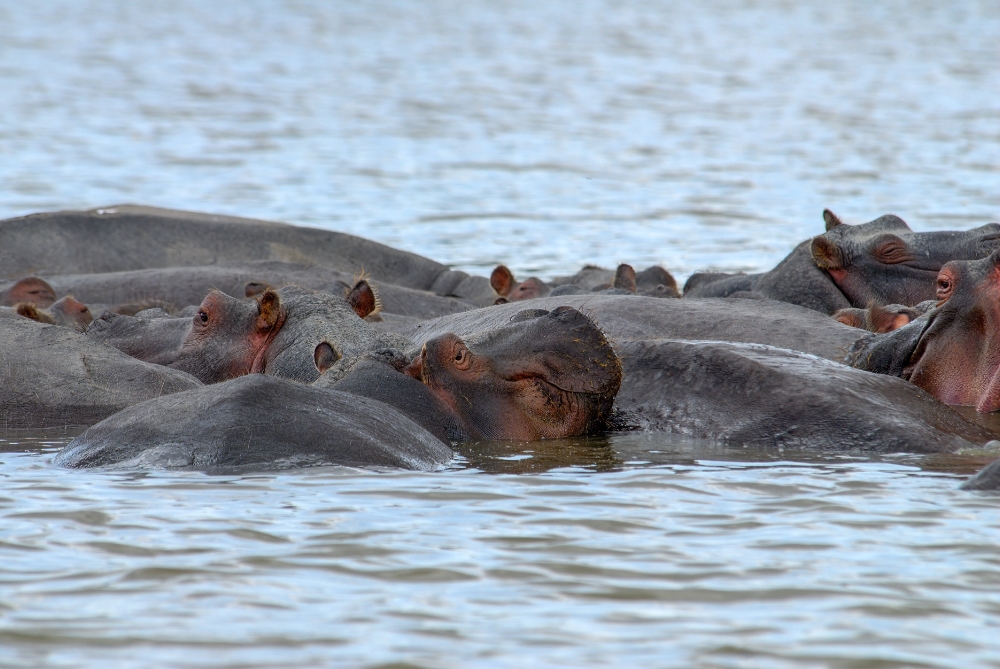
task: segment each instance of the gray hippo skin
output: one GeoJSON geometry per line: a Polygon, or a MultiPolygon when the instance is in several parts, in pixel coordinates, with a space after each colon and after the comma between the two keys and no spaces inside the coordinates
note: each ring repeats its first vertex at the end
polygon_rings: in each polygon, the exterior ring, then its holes
{"type": "Polygon", "coordinates": [[[183,343],[192,328],[192,318],[172,317],[161,309],[149,309],[132,316],[123,315],[105,311],[87,327],[86,335],[90,338],[113,347],[137,359],[161,365],[169,365],[175,361],[183,343]]]}
{"type": "Polygon", "coordinates": [[[851,307],[867,308],[871,303],[913,305],[934,297],[936,273],[949,260],[984,258],[1000,246],[1000,224],[992,223],[972,230],[914,233],[902,219],[891,214],[860,225],[846,225],[829,210],[824,210],[827,232],[800,244],[771,271],[756,275],[737,275],[712,281],[695,281],[684,297],[761,297],[796,304],[828,314],[851,307]]]}
{"type": "Polygon", "coordinates": [[[961,488],[965,490],[986,491],[1000,490],[1000,459],[989,464],[969,480],[962,484],[961,488]]]}
{"type": "Polygon", "coordinates": [[[490,303],[494,297],[486,279],[454,271],[429,259],[347,234],[266,221],[130,205],[119,205],[92,210],[44,213],[0,221],[0,279],[14,280],[30,274],[54,275],[114,272],[142,269],[206,265],[237,266],[250,261],[278,261],[322,266],[353,274],[368,271],[381,281],[446,296],[451,295],[480,304],[490,303]]]}
{"type": "MultiPolygon", "coordinates": [[[[176,309],[199,304],[211,290],[216,289],[234,297],[248,296],[248,284],[261,284],[261,291],[267,287],[279,288],[288,285],[296,285],[310,290],[340,294],[356,281],[352,273],[311,265],[273,261],[253,261],[233,266],[171,267],[106,273],[47,276],[47,280],[58,294],[70,293],[86,304],[113,306],[131,304],[171,307],[176,309]]],[[[429,291],[413,289],[375,280],[382,277],[374,277],[369,280],[378,292],[384,313],[426,319],[470,309],[478,305],[458,298],[439,296],[429,291]]]]}
{"type": "Polygon", "coordinates": [[[202,384],[188,374],[137,360],[70,329],[21,319],[0,318],[0,428],[35,428],[90,425],[128,406],[148,399],[197,387],[202,384]]]}
{"type": "Polygon", "coordinates": [[[431,470],[448,463],[453,455],[448,446],[409,419],[382,402],[351,394],[318,389],[282,379],[256,374],[135,405],[89,428],[55,457],[54,464],[73,468],[98,467],[122,469],[183,469],[209,471],[258,471],[322,465],[337,465],[431,470]]]}
{"type": "Polygon", "coordinates": [[[953,452],[965,448],[978,448],[993,438],[989,432],[970,423],[920,389],[897,378],[868,373],[801,353],[761,345],[713,342],[635,341],[616,346],[626,373],[616,403],[625,423],[641,429],[676,433],[721,444],[757,447],[786,447],[812,450],[929,453],[953,452]]]}
{"type": "Polygon", "coordinates": [[[765,300],[672,300],[637,296],[629,297],[596,294],[560,296],[495,306],[447,316],[399,328],[399,332],[419,344],[433,337],[452,332],[462,337],[503,326],[518,313],[528,308],[552,310],[564,305],[572,306],[592,318],[613,344],[625,341],[655,339],[694,340],[712,340],[757,343],[806,352],[839,362],[843,360],[847,349],[860,339],[871,335],[863,331],[844,325],[816,312],[790,304],[765,300]]]}

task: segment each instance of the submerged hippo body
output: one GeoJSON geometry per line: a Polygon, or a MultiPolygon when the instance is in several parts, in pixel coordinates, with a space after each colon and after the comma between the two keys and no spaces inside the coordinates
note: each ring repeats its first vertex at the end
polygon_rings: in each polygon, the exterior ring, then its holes
{"type": "Polygon", "coordinates": [[[685,297],[759,297],[792,303],[828,314],[851,307],[866,308],[871,303],[913,306],[933,297],[936,274],[943,264],[951,260],[984,258],[1000,245],[1000,224],[992,223],[972,230],[914,233],[902,219],[890,214],[861,225],[845,225],[832,212],[824,211],[827,232],[800,244],[771,271],[755,275],[737,275],[696,283],[685,293],[685,297]]]}
{"type": "Polygon", "coordinates": [[[0,318],[0,368],[3,376],[0,385],[0,428],[37,428],[74,425],[90,425],[130,405],[152,398],[197,387],[202,384],[188,374],[143,362],[67,328],[42,324],[19,318],[15,319],[0,318]]]}
{"type": "Polygon", "coordinates": [[[88,429],[55,457],[54,464],[67,467],[104,467],[122,469],[183,469],[213,471],[258,471],[322,465],[370,466],[428,470],[447,464],[453,456],[449,447],[408,418],[381,402],[351,394],[315,388],[269,376],[253,375],[153,400],[126,409],[88,429]]]}
{"type": "Polygon", "coordinates": [[[44,213],[0,221],[0,279],[13,279],[32,273],[48,276],[211,265],[236,266],[253,261],[277,261],[321,266],[353,274],[366,271],[382,281],[445,296],[451,295],[480,304],[492,302],[492,291],[485,278],[469,276],[426,258],[343,233],[258,220],[130,205],[120,205],[93,210],[44,213]]]}
{"type": "Polygon", "coordinates": [[[449,332],[462,337],[506,325],[517,313],[529,307],[550,311],[567,304],[592,317],[614,346],[623,341],[656,339],[711,340],[757,343],[806,352],[839,362],[843,360],[848,348],[868,334],[810,310],[790,304],[763,300],[665,300],[639,296],[634,297],[594,294],[543,298],[529,303],[500,305],[447,316],[400,328],[398,332],[418,343],[449,332]]]}
{"type": "Polygon", "coordinates": [[[641,429],[675,433],[724,445],[846,451],[936,453],[980,447],[994,437],[988,432],[968,422],[926,393],[898,379],[864,372],[801,353],[761,345],[716,342],[634,341],[616,347],[625,367],[625,377],[616,403],[624,422],[641,429]]]}

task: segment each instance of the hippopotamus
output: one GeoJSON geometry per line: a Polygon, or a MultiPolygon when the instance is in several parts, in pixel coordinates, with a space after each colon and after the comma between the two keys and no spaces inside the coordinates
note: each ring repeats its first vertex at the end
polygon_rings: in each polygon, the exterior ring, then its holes
{"type": "Polygon", "coordinates": [[[986,466],[974,476],[969,479],[962,484],[961,488],[965,490],[982,491],[989,491],[1000,490],[1000,460],[996,460],[986,466]]]}
{"type": "Polygon", "coordinates": [[[486,279],[451,270],[435,261],[346,234],[259,220],[130,205],[117,205],[92,210],[43,213],[0,221],[0,279],[12,279],[31,273],[43,276],[113,272],[157,268],[215,265],[237,267],[251,261],[278,261],[321,266],[353,274],[366,271],[383,282],[466,300],[476,304],[489,304],[495,297],[486,279]]]}
{"type": "MultiPolygon", "coordinates": [[[[135,312],[142,309],[160,307],[171,313],[190,305],[198,305],[211,289],[217,289],[233,297],[258,296],[267,288],[278,288],[288,285],[296,285],[313,291],[337,293],[353,285],[358,277],[346,272],[314,265],[273,261],[253,261],[231,266],[171,267],[106,273],[47,276],[48,281],[59,293],[71,293],[84,302],[118,313],[135,312]]],[[[382,305],[382,312],[420,319],[431,318],[474,308],[478,304],[453,297],[440,296],[428,291],[402,287],[366,276],[367,281],[378,290],[382,305]]]]}
{"type": "Polygon", "coordinates": [[[519,283],[507,266],[499,265],[491,272],[490,283],[498,297],[495,303],[499,304],[543,297],[590,293],[602,291],[618,294],[639,294],[652,297],[680,297],[675,280],[668,271],[658,266],[652,266],[638,273],[629,264],[620,264],[613,272],[589,264],[575,275],[555,278],[548,284],[533,276],[519,283]]]}
{"type": "MultiPolygon", "coordinates": [[[[362,319],[376,309],[379,300],[366,280],[360,280],[345,297],[324,293],[313,293],[294,286],[266,290],[256,299],[238,299],[217,291],[210,292],[193,318],[191,329],[170,366],[190,373],[206,383],[213,383],[252,373],[262,373],[310,383],[336,365],[343,369],[361,354],[375,355],[400,368],[406,363],[402,353],[410,343],[396,335],[377,330],[362,319]]],[[[340,377],[341,371],[330,370],[331,377],[340,377]]]]}
{"type": "Polygon", "coordinates": [[[309,387],[283,379],[253,374],[136,405],[88,429],[55,458],[56,464],[75,467],[166,468],[214,470],[257,470],[328,464],[428,469],[447,463],[452,453],[443,441],[474,438],[533,440],[573,436],[604,428],[621,380],[621,366],[610,345],[592,321],[575,309],[566,307],[543,313],[528,309],[505,326],[464,342],[451,333],[424,343],[404,374],[372,354],[355,360],[342,379],[325,376],[309,387]]]}
{"type": "Polygon", "coordinates": [[[692,275],[685,288],[684,297],[762,297],[796,304],[828,314],[851,307],[866,308],[871,302],[912,306],[934,297],[936,275],[942,265],[950,260],[977,259],[987,256],[1000,246],[1000,224],[992,223],[971,230],[914,233],[902,219],[890,214],[861,225],[847,225],[829,210],[824,210],[826,232],[800,244],[774,269],[761,274],[728,276],[713,274],[709,276],[692,275]]]}
{"type": "Polygon", "coordinates": [[[175,361],[193,325],[191,317],[172,317],[162,309],[147,309],[132,316],[106,311],[90,323],[86,331],[88,337],[113,347],[132,357],[148,362],[163,365],[169,365],[175,361]]]}
{"type": "Polygon", "coordinates": [[[428,470],[444,466],[453,458],[451,448],[391,406],[369,398],[332,390],[316,388],[272,376],[257,374],[158,398],[132,406],[90,427],[55,456],[54,464],[65,467],[86,468],[149,469],[156,468],[216,471],[258,471],[322,465],[368,466],[428,470]]]}
{"type": "Polygon", "coordinates": [[[40,308],[29,302],[22,302],[17,304],[12,308],[13,312],[22,317],[42,323],[57,325],[74,329],[80,332],[84,332],[93,319],[88,307],[71,296],[66,296],[54,302],[47,308],[40,308]]]}
{"type": "Polygon", "coordinates": [[[351,369],[341,381],[325,375],[315,382],[316,386],[356,392],[387,401],[422,422],[408,404],[432,418],[427,426],[432,432],[462,433],[466,438],[534,440],[574,436],[600,431],[605,426],[621,381],[621,365],[606,337],[592,320],[574,308],[563,306],[551,310],[523,309],[501,326],[462,338],[450,332],[431,338],[409,352],[412,360],[404,371],[412,379],[391,373],[372,374],[370,366],[361,377],[351,369]],[[404,400],[385,399],[398,396],[404,400]]]}
{"type": "Polygon", "coordinates": [[[147,399],[200,386],[200,382],[189,374],[137,360],[71,329],[38,323],[22,318],[0,318],[0,368],[3,372],[3,381],[0,385],[0,428],[34,428],[90,425],[128,406],[147,399]]]}
{"type": "Polygon", "coordinates": [[[43,309],[48,307],[56,302],[56,293],[52,286],[44,280],[38,277],[26,277],[17,281],[0,291],[0,306],[12,307],[20,303],[27,303],[43,309]]]}
{"type": "Polygon", "coordinates": [[[857,343],[851,350],[850,361],[855,368],[901,377],[926,390],[945,404],[974,407],[980,414],[1000,410],[1000,343],[995,335],[1000,328],[1000,250],[986,258],[973,261],[953,261],[942,266],[937,279],[937,305],[922,316],[896,330],[857,343]]]}

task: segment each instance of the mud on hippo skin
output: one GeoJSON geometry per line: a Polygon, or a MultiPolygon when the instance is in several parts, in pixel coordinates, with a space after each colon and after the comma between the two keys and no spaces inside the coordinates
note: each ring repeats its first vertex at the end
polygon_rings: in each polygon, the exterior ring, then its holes
{"type": "Polygon", "coordinates": [[[901,377],[924,389],[946,404],[957,406],[971,406],[983,414],[1000,410],[1000,339],[995,334],[1000,331],[1000,250],[981,260],[948,262],[940,271],[937,281],[938,305],[906,326],[858,344],[852,348],[849,361],[856,368],[901,377]]]}
{"type": "Polygon", "coordinates": [[[126,409],[89,428],[55,457],[54,464],[73,468],[98,467],[122,469],[149,469],[158,468],[215,471],[258,471],[322,465],[368,466],[428,470],[447,464],[453,456],[449,447],[411,420],[383,402],[351,394],[315,388],[283,379],[257,374],[156,399],[126,409]]]}

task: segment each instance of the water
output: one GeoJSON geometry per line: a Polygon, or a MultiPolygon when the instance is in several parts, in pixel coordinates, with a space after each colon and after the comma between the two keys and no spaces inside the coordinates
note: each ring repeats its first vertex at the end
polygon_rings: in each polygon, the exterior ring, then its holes
{"type": "MultiPolygon", "coordinates": [[[[920,229],[971,227],[1000,218],[1000,7],[996,3],[707,1],[698,3],[500,2],[4,2],[0,0],[0,218],[53,209],[97,207],[125,201],[281,220],[357,233],[478,273],[504,261],[518,274],[553,276],[589,263],[662,263],[681,277],[700,268],[759,270],[773,266],[795,243],[820,230],[823,206],[856,223],[892,210],[920,229]]],[[[980,463],[973,458],[859,457],[716,449],[657,435],[529,445],[476,444],[463,447],[452,469],[429,474],[323,469],[259,476],[78,472],[53,469],[49,459],[73,432],[0,434],[0,667],[524,667],[1000,667],[1000,518],[997,494],[961,492],[958,483],[980,463]]]]}

